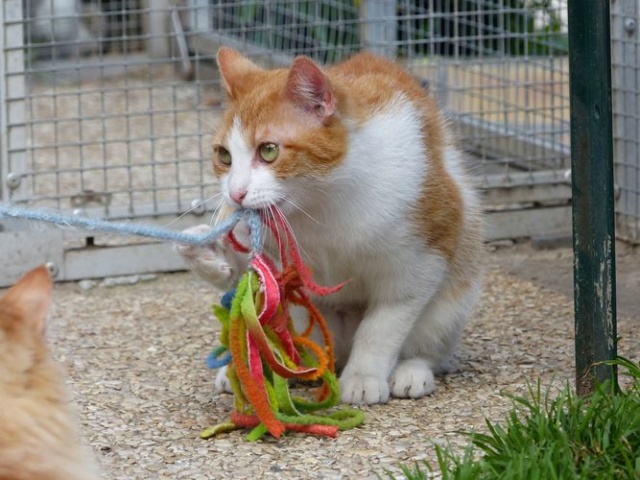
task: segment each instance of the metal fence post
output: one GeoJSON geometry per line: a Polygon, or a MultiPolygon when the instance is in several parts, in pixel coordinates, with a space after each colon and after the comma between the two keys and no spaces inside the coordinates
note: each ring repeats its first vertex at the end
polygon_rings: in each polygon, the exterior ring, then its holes
{"type": "Polygon", "coordinates": [[[616,224],[618,237],[635,242],[640,241],[640,149],[640,139],[637,134],[640,130],[640,86],[638,81],[640,50],[640,3],[636,0],[616,0],[611,4],[612,62],[613,108],[614,122],[614,153],[617,188],[616,211],[616,224]]]}
{"type": "Polygon", "coordinates": [[[576,377],[578,394],[585,394],[592,391],[596,383],[608,380],[616,380],[615,368],[595,363],[613,359],[616,354],[615,250],[612,113],[611,88],[610,13],[608,0],[588,1],[568,0],[571,129],[573,201],[574,260],[576,377]]]}
{"type": "MultiPolygon", "coordinates": [[[[6,160],[5,156],[6,135],[4,99],[5,95],[4,72],[5,69],[4,64],[4,35],[0,33],[0,201],[6,201],[5,194],[6,189],[4,185],[4,178],[6,178],[6,160]]],[[[4,9],[0,7],[0,26],[4,26],[4,9]]]]}
{"type": "Polygon", "coordinates": [[[361,25],[361,40],[364,46],[371,51],[377,54],[393,58],[396,53],[397,32],[396,19],[396,0],[368,0],[360,2],[360,15],[363,22],[361,25]]]}
{"type": "Polygon", "coordinates": [[[0,63],[0,180],[2,184],[0,191],[2,201],[9,201],[12,194],[19,192],[23,188],[21,174],[26,168],[26,111],[25,107],[26,89],[25,62],[24,37],[22,0],[4,0],[0,5],[0,63]]]}
{"type": "Polygon", "coordinates": [[[170,41],[170,26],[169,19],[171,6],[168,0],[145,0],[142,4],[144,9],[147,11],[144,18],[145,32],[147,36],[146,43],[147,52],[151,58],[165,58],[169,57],[171,52],[170,41]]]}

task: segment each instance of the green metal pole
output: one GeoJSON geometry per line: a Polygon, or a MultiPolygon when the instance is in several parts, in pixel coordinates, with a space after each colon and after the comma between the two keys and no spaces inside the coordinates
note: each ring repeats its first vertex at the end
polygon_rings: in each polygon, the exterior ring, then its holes
{"type": "Polygon", "coordinates": [[[615,241],[613,163],[612,106],[609,0],[569,0],[568,7],[572,167],[574,273],[576,376],[578,394],[590,393],[596,384],[607,380],[616,381],[616,368],[596,363],[616,358],[615,241]]]}

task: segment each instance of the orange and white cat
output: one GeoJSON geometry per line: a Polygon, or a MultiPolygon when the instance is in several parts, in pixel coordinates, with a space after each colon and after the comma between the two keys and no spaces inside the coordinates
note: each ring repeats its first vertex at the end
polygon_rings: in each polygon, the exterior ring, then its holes
{"type": "MultiPolygon", "coordinates": [[[[342,370],[340,378],[342,400],[351,403],[385,403],[390,396],[418,398],[434,392],[434,373],[452,370],[452,354],[481,291],[482,225],[477,198],[464,171],[462,157],[454,143],[433,97],[410,75],[392,61],[364,52],[332,67],[322,68],[306,57],[297,57],[289,69],[264,70],[233,49],[223,48],[218,52],[219,69],[230,104],[214,139],[214,170],[221,183],[223,196],[229,206],[264,210],[267,215],[283,214],[291,226],[317,282],[328,286],[351,280],[340,292],[315,300],[328,319],[342,370]]],[[[206,247],[176,247],[191,268],[222,290],[232,286],[247,265],[247,259],[235,253],[223,240],[206,247]]],[[[217,387],[226,387],[224,372],[218,378],[217,387]]],[[[189,230],[201,231],[209,227],[199,226],[189,230]]]]}
{"type": "Polygon", "coordinates": [[[0,299],[0,480],[95,480],[99,478],[88,455],[79,443],[75,417],[69,405],[62,373],[58,366],[52,359],[44,337],[44,331],[52,294],[52,285],[47,269],[41,266],[27,274],[0,299]]]}

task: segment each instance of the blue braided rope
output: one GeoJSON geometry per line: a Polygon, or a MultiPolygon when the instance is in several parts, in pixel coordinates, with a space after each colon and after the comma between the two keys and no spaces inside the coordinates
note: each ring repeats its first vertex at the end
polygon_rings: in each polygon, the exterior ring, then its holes
{"type": "Polygon", "coordinates": [[[55,213],[16,207],[0,204],[0,217],[19,218],[50,223],[64,227],[124,235],[146,237],[192,245],[203,245],[209,243],[228,232],[243,218],[247,221],[251,232],[251,246],[253,251],[260,251],[262,247],[262,223],[258,211],[245,209],[235,210],[230,217],[214,227],[208,232],[201,234],[190,234],[178,231],[147,225],[128,223],[120,223],[91,218],[71,216],[55,213]]]}
{"type": "Polygon", "coordinates": [[[209,354],[206,361],[208,369],[218,369],[225,366],[229,364],[232,360],[231,354],[225,346],[219,346],[209,354]]]}

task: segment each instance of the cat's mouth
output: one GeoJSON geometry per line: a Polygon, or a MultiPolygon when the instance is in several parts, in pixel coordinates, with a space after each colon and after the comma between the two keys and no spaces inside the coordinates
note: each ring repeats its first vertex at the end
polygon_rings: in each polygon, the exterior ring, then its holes
{"type": "Polygon", "coordinates": [[[274,199],[254,199],[253,201],[234,205],[237,209],[243,208],[257,211],[262,214],[274,214],[279,213],[284,214],[290,211],[291,203],[286,197],[281,197],[274,199]]]}
{"type": "Polygon", "coordinates": [[[254,209],[261,213],[263,215],[271,216],[278,215],[282,215],[286,214],[289,209],[288,204],[285,199],[278,199],[278,200],[255,207],[254,209]]]}

